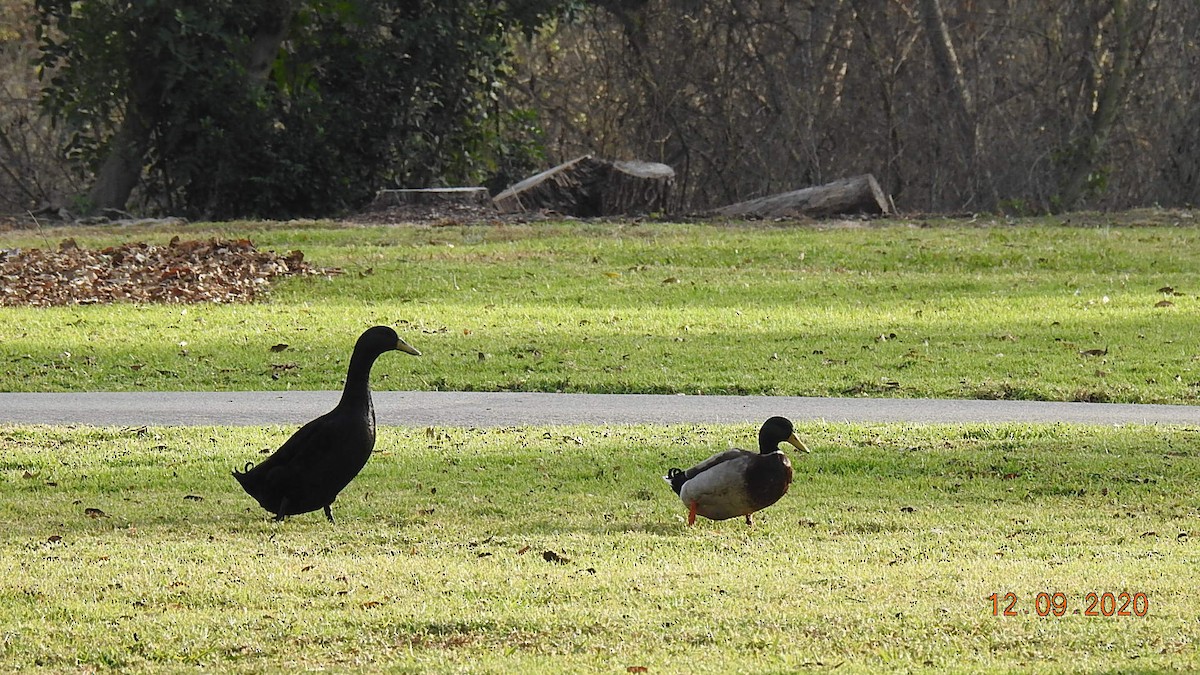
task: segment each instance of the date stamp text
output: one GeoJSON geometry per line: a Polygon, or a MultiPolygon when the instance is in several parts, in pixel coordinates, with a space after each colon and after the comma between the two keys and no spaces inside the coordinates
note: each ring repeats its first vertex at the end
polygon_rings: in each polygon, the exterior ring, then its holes
{"type": "MultiPolygon", "coordinates": [[[[1039,592],[1034,596],[1032,611],[1041,617],[1061,617],[1069,613],[1098,617],[1145,617],[1149,611],[1149,599],[1145,592],[1102,592],[1089,592],[1083,597],[1082,602],[1073,601],[1063,592],[1039,592]]],[[[1005,593],[994,593],[986,598],[992,602],[992,616],[1017,616],[1023,613],[1029,613],[1029,608],[1021,606],[1021,599],[1014,591],[1005,593]]]]}

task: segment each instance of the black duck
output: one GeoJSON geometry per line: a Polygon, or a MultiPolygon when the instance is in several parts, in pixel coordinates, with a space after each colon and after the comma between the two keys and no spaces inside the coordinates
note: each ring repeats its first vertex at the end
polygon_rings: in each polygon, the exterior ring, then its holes
{"type": "Polygon", "coordinates": [[[363,468],[371,454],[375,443],[375,417],[369,385],[369,374],[376,359],[385,352],[395,349],[419,357],[420,352],[401,339],[391,327],[375,326],[365,331],[358,339],[352,352],[341,400],[333,410],[305,424],[269,457],[254,467],[248,462],[242,472],[232,472],[244,490],[280,522],[287,516],[323,509],[328,521],[333,522],[331,505],[337,496],[363,468]]]}

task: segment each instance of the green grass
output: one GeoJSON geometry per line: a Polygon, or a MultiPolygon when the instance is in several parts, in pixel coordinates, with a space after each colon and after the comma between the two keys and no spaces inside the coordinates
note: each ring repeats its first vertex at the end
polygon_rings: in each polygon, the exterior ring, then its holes
{"type": "Polygon", "coordinates": [[[247,236],[263,249],[300,249],[317,265],[342,267],[347,273],[331,279],[307,278],[282,281],[264,303],[246,306],[84,306],[48,309],[0,308],[0,391],[299,389],[338,389],[350,345],[363,327],[389,323],[426,354],[421,360],[383,359],[377,367],[376,386],[393,389],[492,390],[984,398],[1196,404],[1200,396],[1200,267],[1195,264],[1200,228],[1125,217],[1093,216],[1079,227],[1039,221],[919,226],[904,222],[851,226],[570,223],[470,226],[345,227],[329,223],[225,223],[175,228],[75,228],[0,232],[0,247],[53,246],[66,235],[89,247],[140,239],[164,243],[171,237],[247,236]],[[278,342],[291,345],[284,353],[268,350],[278,342]]]}
{"type": "MultiPolygon", "coordinates": [[[[382,428],[376,455],[335,506],[336,526],[314,513],[273,525],[228,474],[279,445],[293,428],[110,428],[0,426],[0,670],[274,672],[302,670],[424,672],[638,672],[661,673],[953,671],[1112,672],[1200,669],[1200,597],[1195,591],[1200,431],[1179,427],[809,425],[798,429],[814,454],[797,458],[793,492],[747,527],[736,521],[683,525],[684,509],[658,475],[754,437],[751,425],[446,429],[382,428]],[[1145,593],[1146,617],[1085,616],[1087,593],[1145,593]],[[1064,616],[1037,616],[1038,593],[1063,593],[1064,616]],[[1015,595],[1017,616],[993,616],[992,593],[1015,595]]],[[[1200,392],[1200,269],[1194,262],[1200,228],[1127,216],[1089,216],[1079,228],[1052,222],[844,226],[583,223],[483,226],[344,227],[329,223],[231,223],[162,228],[79,228],[0,232],[0,247],[52,246],[69,235],[85,246],[209,236],[248,236],[261,248],[303,250],[310,261],[347,270],[339,277],[287,280],[257,305],[0,308],[0,391],[338,389],[353,338],[373,322],[395,325],[425,356],[380,359],[372,376],[376,388],[907,396],[1195,403],[1200,392]]]]}
{"type": "Polygon", "coordinates": [[[289,428],[0,428],[0,669],[245,672],[302,670],[495,673],[621,672],[640,665],[652,673],[955,671],[1096,672],[1200,669],[1200,598],[1197,594],[1200,432],[1191,428],[1036,426],[803,425],[798,429],[814,454],[794,458],[798,474],[791,493],[748,528],[739,522],[683,524],[684,508],[658,477],[667,469],[752,438],[751,426],[548,427],[475,430],[382,428],[376,456],[335,505],[336,526],[316,512],[273,525],[227,473],[285,439],[289,428]],[[1144,593],[1150,607],[1146,617],[1084,616],[1089,593],[1144,593]],[[1035,602],[1038,592],[1065,594],[1066,615],[1038,617],[1035,602]],[[1016,594],[1018,616],[993,616],[989,594],[1016,594]]]}

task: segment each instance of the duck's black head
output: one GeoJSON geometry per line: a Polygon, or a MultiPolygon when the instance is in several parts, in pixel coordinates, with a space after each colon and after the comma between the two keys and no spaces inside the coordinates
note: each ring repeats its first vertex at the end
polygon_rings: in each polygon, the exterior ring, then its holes
{"type": "Polygon", "coordinates": [[[662,477],[669,483],[670,483],[673,490],[677,495],[681,492],[683,486],[687,479],[685,472],[678,468],[672,468],[668,470],[667,476],[662,477]]]}
{"type": "Polygon", "coordinates": [[[791,421],[781,416],[775,416],[768,419],[761,427],[759,433],[759,446],[761,454],[768,454],[778,451],[779,443],[788,442],[802,452],[808,453],[809,449],[795,436],[794,427],[791,421]]]}
{"type": "Polygon", "coordinates": [[[420,352],[405,341],[389,326],[375,326],[366,330],[356,342],[355,351],[378,355],[390,350],[398,350],[416,356],[420,356],[420,352]]]}

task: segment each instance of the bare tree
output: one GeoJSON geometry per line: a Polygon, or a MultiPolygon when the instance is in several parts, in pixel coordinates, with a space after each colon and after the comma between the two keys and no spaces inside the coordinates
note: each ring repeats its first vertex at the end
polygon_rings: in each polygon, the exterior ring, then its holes
{"type": "Polygon", "coordinates": [[[19,0],[15,2],[0,2],[0,213],[19,213],[49,204],[56,196],[78,188],[79,178],[58,155],[56,148],[61,147],[66,136],[63,130],[55,128],[40,115],[37,103],[41,89],[29,66],[35,59],[38,47],[34,29],[33,1],[19,0]]]}
{"type": "Polygon", "coordinates": [[[998,200],[988,171],[982,160],[984,149],[982,145],[976,108],[965,74],[962,68],[939,0],[920,0],[920,12],[929,44],[933,63],[939,79],[946,92],[952,126],[958,132],[960,149],[965,156],[964,163],[971,189],[963,206],[969,207],[978,202],[980,207],[988,209],[993,208],[998,200]],[[987,195],[986,199],[979,199],[980,192],[987,195]]]}
{"type": "Polygon", "coordinates": [[[560,159],[588,150],[616,158],[639,157],[672,164],[679,173],[680,209],[698,209],[866,172],[874,173],[904,208],[919,210],[1003,209],[1024,212],[1062,208],[1127,206],[1147,202],[1188,203],[1200,188],[1197,121],[1200,5],[1152,0],[1093,0],[1069,4],[989,0],[945,4],[939,0],[837,0],[829,2],[785,0],[647,0],[593,13],[538,40],[530,50],[512,104],[537,108],[560,159]]]}
{"type": "Polygon", "coordinates": [[[1057,209],[1068,210],[1076,206],[1095,177],[1097,167],[1128,96],[1131,82],[1153,34],[1157,16],[1157,3],[1143,0],[1112,0],[1102,6],[1096,17],[1087,25],[1089,44],[1093,46],[1082,66],[1085,77],[1085,94],[1090,101],[1091,112],[1078,132],[1068,141],[1069,149],[1057,209]]]}

